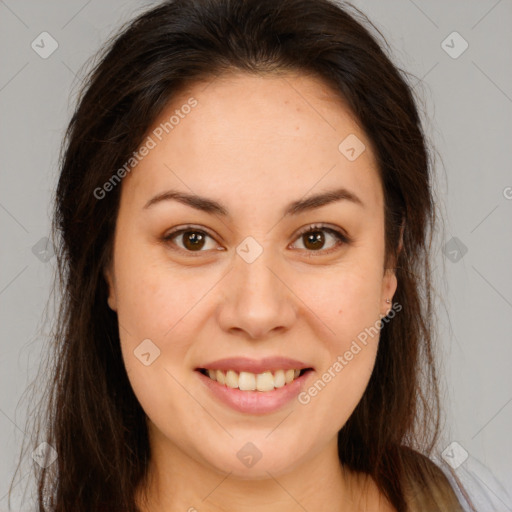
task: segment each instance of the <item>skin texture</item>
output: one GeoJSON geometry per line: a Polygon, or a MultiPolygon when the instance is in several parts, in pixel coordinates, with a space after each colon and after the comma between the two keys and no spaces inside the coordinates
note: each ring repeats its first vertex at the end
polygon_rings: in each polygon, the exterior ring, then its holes
{"type": "Polygon", "coordinates": [[[295,400],[273,413],[256,415],[237,412],[216,400],[205,387],[194,369],[219,358],[241,356],[257,359],[278,355],[299,359],[314,368],[304,388],[311,386],[348,349],[359,334],[388,312],[397,284],[393,270],[384,270],[384,211],[383,192],[370,143],[340,98],[318,79],[289,73],[281,76],[225,75],[208,82],[195,83],[173,99],[153,128],[166,120],[192,96],[199,102],[122,181],[121,203],[116,226],[113,262],[104,272],[111,291],[107,302],[118,315],[123,358],[133,390],[147,415],[152,454],[147,505],[141,505],[146,511],[193,510],[203,511],[392,510],[371,484],[341,468],[337,453],[337,434],[361,399],[375,363],[378,334],[305,406],[295,400]],[[283,217],[282,211],[290,202],[341,187],[347,188],[361,198],[365,208],[344,199],[295,216],[283,217]],[[230,214],[226,217],[198,211],[177,201],[164,201],[144,210],[147,200],[169,189],[206,196],[223,204],[230,214]],[[339,245],[335,237],[324,230],[325,244],[315,251],[298,231],[318,222],[345,232],[353,241],[339,245]],[[183,234],[166,243],[161,239],[174,228],[189,225],[208,234],[203,248],[187,253],[183,234]],[[341,140],[354,133],[367,148],[355,161],[349,161],[338,149],[341,140]],[[248,235],[254,238],[264,251],[253,263],[247,263],[235,250],[248,235]],[[133,353],[147,337],[160,349],[160,356],[147,367],[133,353]],[[249,469],[236,456],[247,442],[255,444],[263,456],[249,469]]]}

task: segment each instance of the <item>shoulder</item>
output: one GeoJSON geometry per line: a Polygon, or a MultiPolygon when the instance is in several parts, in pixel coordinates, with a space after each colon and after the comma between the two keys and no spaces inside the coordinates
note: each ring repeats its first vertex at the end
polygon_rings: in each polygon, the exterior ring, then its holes
{"type": "Polygon", "coordinates": [[[465,512],[479,511],[512,510],[512,499],[503,486],[492,472],[482,462],[470,455],[463,462],[455,461],[450,464],[441,457],[434,455],[431,459],[443,472],[450,483],[465,512]]]}

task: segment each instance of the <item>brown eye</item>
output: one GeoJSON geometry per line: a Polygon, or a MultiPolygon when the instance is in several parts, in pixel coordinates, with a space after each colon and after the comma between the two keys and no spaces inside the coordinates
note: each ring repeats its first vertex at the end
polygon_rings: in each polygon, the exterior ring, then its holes
{"type": "MultiPolygon", "coordinates": [[[[319,225],[320,226],[310,226],[299,234],[296,240],[300,240],[303,244],[303,248],[299,247],[311,255],[318,253],[318,255],[327,254],[351,242],[348,236],[338,230],[319,225]],[[325,249],[326,244],[330,245],[325,249]]],[[[185,226],[166,235],[161,239],[166,243],[171,244],[175,250],[190,254],[195,253],[198,255],[203,252],[213,249],[224,250],[217,246],[213,237],[204,231],[191,226],[185,226]],[[209,239],[212,245],[208,247],[209,239]]]]}
{"type": "Polygon", "coordinates": [[[188,252],[206,252],[203,249],[207,244],[208,239],[213,240],[212,237],[203,231],[193,228],[184,228],[175,231],[165,236],[164,240],[175,245],[181,250],[188,252]],[[181,244],[177,243],[181,240],[181,244]]]}
{"type": "Polygon", "coordinates": [[[183,243],[186,249],[191,250],[199,250],[203,247],[205,242],[205,238],[203,234],[198,232],[191,231],[187,231],[183,233],[183,243]]]}
{"type": "Polygon", "coordinates": [[[330,252],[343,245],[350,243],[350,239],[340,231],[323,226],[310,226],[299,234],[297,240],[301,240],[303,245],[303,249],[309,252],[318,252],[322,254],[330,252]],[[325,248],[325,244],[332,240],[330,247],[325,248]]]}
{"type": "Polygon", "coordinates": [[[325,242],[325,237],[322,231],[311,231],[303,235],[304,244],[307,249],[316,250],[322,249],[325,242]]]}

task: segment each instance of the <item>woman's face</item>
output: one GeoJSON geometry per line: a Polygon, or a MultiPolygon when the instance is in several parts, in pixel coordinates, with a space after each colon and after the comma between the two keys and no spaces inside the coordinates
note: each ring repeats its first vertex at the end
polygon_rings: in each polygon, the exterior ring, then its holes
{"type": "Polygon", "coordinates": [[[124,178],[115,235],[113,264],[105,273],[110,288],[109,306],[117,312],[123,358],[131,385],[147,416],[153,453],[176,451],[204,467],[243,478],[261,478],[282,473],[336,448],[336,437],[363,395],[374,365],[378,342],[378,321],[389,309],[396,286],[395,274],[384,269],[384,195],[369,142],[340,99],[318,79],[291,75],[258,77],[240,74],[196,84],[175,97],[148,133],[138,163],[124,178]],[[290,383],[295,370],[306,370],[290,383]]]}

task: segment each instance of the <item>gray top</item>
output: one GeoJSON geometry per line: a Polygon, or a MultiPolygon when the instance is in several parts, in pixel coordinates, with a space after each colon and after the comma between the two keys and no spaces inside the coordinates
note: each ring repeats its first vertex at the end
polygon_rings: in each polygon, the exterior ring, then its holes
{"type": "Polygon", "coordinates": [[[512,499],[510,495],[487,467],[471,455],[464,462],[454,468],[449,466],[447,462],[436,457],[432,457],[432,460],[443,470],[450,482],[465,512],[512,512],[512,499]],[[457,478],[453,477],[454,472],[457,478]],[[461,485],[456,481],[459,480],[461,485]]]}

